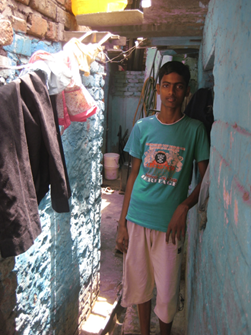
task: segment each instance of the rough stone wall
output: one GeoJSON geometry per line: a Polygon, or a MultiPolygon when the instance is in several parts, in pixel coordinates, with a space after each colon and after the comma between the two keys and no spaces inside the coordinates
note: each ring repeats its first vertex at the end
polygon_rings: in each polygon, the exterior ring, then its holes
{"type": "Polygon", "coordinates": [[[128,128],[129,134],[133,126],[133,120],[139,101],[144,82],[144,71],[117,71],[110,73],[110,86],[108,108],[108,145],[108,152],[118,152],[118,138],[119,124],[122,128],[122,136],[128,128]]]}
{"type": "MultiPolygon", "coordinates": [[[[59,51],[62,49],[62,45],[60,42],[56,42],[42,41],[38,39],[31,38],[25,35],[18,33],[14,33],[12,44],[5,46],[4,45],[2,50],[5,55],[0,55],[0,66],[17,66],[22,65],[28,63],[29,59],[34,52],[38,50],[42,50],[46,51],[50,53],[54,53],[59,51]]],[[[2,83],[9,82],[15,79],[19,74],[21,70],[15,69],[5,69],[0,71],[1,81],[2,83]]]]}
{"type": "Polygon", "coordinates": [[[187,334],[251,334],[251,250],[250,246],[251,236],[250,222],[251,212],[250,200],[251,180],[250,164],[251,160],[251,135],[250,100],[251,94],[250,75],[251,31],[250,25],[251,5],[250,1],[240,1],[214,0],[210,3],[204,31],[203,45],[200,59],[205,70],[210,70],[209,63],[213,64],[214,88],[215,97],[214,102],[214,108],[215,122],[212,129],[211,138],[210,177],[210,197],[208,209],[208,222],[204,232],[199,232],[196,210],[192,211],[188,231],[187,297],[187,334]]]}
{"type": "Polygon", "coordinates": [[[76,20],[71,11],[71,0],[13,0],[0,0],[0,46],[11,44],[12,40],[13,31],[25,34],[26,35],[44,40],[53,41],[63,41],[64,37],[64,30],[77,30],[76,20]]]}
{"type": "MultiPolygon", "coordinates": [[[[104,67],[95,62],[91,66],[91,73],[89,77],[82,76],[85,85],[98,104],[99,112],[84,123],[72,123],[70,127],[65,130],[62,137],[67,167],[72,193],[70,200],[71,213],[58,214],[52,210],[49,193],[42,201],[39,206],[42,228],[42,232],[28,251],[16,258],[0,259],[0,333],[4,335],[19,334],[74,334],[88,315],[99,291],[100,239],[100,231],[102,167],[100,163],[102,156],[101,151],[103,131],[102,125],[104,117],[103,87],[105,83],[103,79],[104,67]]],[[[42,49],[53,53],[61,49],[61,44],[42,41],[31,39],[24,35],[16,34],[14,42],[9,46],[4,47],[7,53],[7,57],[2,55],[0,61],[18,64],[27,60],[35,50],[42,49]]],[[[1,78],[8,82],[14,79],[17,74],[15,70],[0,71],[1,78]]]]}

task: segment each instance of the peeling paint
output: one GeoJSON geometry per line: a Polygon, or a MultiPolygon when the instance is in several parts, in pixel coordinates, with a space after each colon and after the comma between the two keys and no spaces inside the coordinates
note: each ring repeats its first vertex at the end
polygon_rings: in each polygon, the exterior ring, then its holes
{"type": "Polygon", "coordinates": [[[224,203],[226,207],[227,210],[230,204],[231,206],[231,196],[232,190],[231,188],[231,193],[229,193],[226,189],[226,185],[225,180],[224,178],[223,185],[223,193],[224,203]]]}
{"type": "Polygon", "coordinates": [[[234,207],[234,218],[235,224],[237,227],[238,223],[238,202],[235,198],[234,204],[235,202],[234,207]]]}
{"type": "Polygon", "coordinates": [[[249,193],[248,192],[244,192],[243,197],[243,198],[244,201],[248,201],[249,199],[249,193]]]}
{"type": "Polygon", "coordinates": [[[232,145],[234,141],[234,138],[232,132],[230,132],[230,149],[232,149],[232,145]]]}
{"type": "Polygon", "coordinates": [[[235,189],[237,189],[240,194],[241,195],[243,200],[251,207],[251,202],[250,193],[246,190],[244,186],[242,186],[237,178],[238,177],[234,177],[235,189]]]}
{"type": "Polygon", "coordinates": [[[219,165],[219,169],[218,180],[218,186],[220,186],[220,179],[221,171],[223,160],[222,158],[219,165]]]}

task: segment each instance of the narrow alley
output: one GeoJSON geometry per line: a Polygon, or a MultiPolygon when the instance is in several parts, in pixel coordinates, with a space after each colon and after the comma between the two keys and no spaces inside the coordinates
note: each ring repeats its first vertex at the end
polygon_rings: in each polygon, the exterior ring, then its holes
{"type": "MultiPolygon", "coordinates": [[[[114,153],[120,156],[117,167],[129,162],[126,151],[134,158],[133,136],[140,144],[138,159],[145,156],[147,169],[141,175],[136,199],[132,203],[128,217],[139,217],[143,226],[148,218],[152,237],[158,231],[171,230],[174,238],[174,224],[186,232],[185,251],[181,268],[180,311],[176,314],[171,335],[251,335],[251,66],[251,0],[99,0],[0,0],[0,280],[0,335],[105,335],[140,334],[136,306],[121,308],[123,256],[115,251],[116,232],[124,195],[125,178],[119,174],[115,180],[108,180],[103,173],[111,167],[103,161],[105,154],[114,153]],[[162,66],[171,60],[190,70],[184,78],[175,70],[160,76],[162,66]],[[187,186],[191,192],[186,203],[170,194],[172,201],[166,201],[165,192],[182,189],[186,201],[187,186]],[[193,200],[190,196],[206,170],[206,177],[203,181],[203,201],[196,204],[199,188],[193,200]],[[179,206],[178,213],[173,221],[170,216],[169,227],[159,226],[179,206]],[[198,121],[204,123],[209,142],[206,148],[200,134],[204,133],[198,121]],[[157,192],[151,193],[140,187],[145,183],[156,187],[157,192]],[[168,97],[170,87],[178,89],[176,97],[168,97]],[[178,112],[180,118],[169,119],[169,111],[178,112]],[[185,127],[189,117],[198,129],[185,127]],[[166,76],[164,81],[169,87],[161,87],[161,81],[166,76]],[[184,179],[177,178],[184,170],[186,175],[184,179]],[[189,146],[189,138],[199,147],[189,146]],[[156,168],[161,174],[147,171],[156,168]],[[147,129],[151,130],[151,138],[147,138],[147,129]],[[156,128],[150,128],[151,121],[156,124],[156,128]],[[188,211],[188,225],[184,220],[188,211]],[[141,205],[145,197],[148,201],[141,205]]],[[[124,214],[121,221],[120,248],[127,239],[124,214]]],[[[160,287],[167,287],[162,264],[169,263],[157,256],[162,282],[160,287]]],[[[151,335],[159,333],[158,320],[152,311],[151,335]]],[[[139,256],[142,274],[133,279],[145,278],[145,264],[139,256]]],[[[132,259],[141,253],[130,247],[132,259]]],[[[181,260],[182,246],[174,254],[181,260]]],[[[150,293],[143,309],[149,306],[150,293]]],[[[134,290],[130,296],[135,296],[138,291],[134,290]]],[[[165,314],[162,306],[158,309],[165,314]]],[[[133,170],[135,179],[137,169],[133,170]]]]}

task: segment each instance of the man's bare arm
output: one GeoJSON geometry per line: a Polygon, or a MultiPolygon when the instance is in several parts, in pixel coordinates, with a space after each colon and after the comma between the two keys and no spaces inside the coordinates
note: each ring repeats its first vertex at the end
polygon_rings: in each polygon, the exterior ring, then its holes
{"type": "Polygon", "coordinates": [[[189,195],[187,199],[180,204],[175,211],[170,221],[166,235],[166,241],[168,244],[170,235],[171,235],[172,243],[175,244],[175,235],[177,234],[178,241],[179,240],[181,240],[181,234],[184,238],[185,235],[186,221],[188,210],[194,206],[198,201],[199,194],[201,186],[201,183],[208,165],[208,160],[205,160],[198,163],[199,173],[200,171],[201,180],[199,184],[194,188],[193,192],[189,195]]]}
{"type": "Polygon", "coordinates": [[[138,175],[140,166],[141,164],[141,159],[136,158],[132,156],[132,165],[131,172],[128,179],[126,187],[122,209],[120,217],[118,224],[118,229],[117,236],[116,240],[117,246],[121,252],[126,252],[128,247],[128,233],[126,223],[126,217],[128,209],[132,191],[134,183],[138,175]]]}

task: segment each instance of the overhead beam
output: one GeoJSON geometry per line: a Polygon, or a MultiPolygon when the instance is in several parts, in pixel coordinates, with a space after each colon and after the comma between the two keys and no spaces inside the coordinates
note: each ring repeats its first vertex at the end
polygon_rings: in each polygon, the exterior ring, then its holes
{"type": "Polygon", "coordinates": [[[201,43],[201,38],[197,36],[173,36],[171,37],[152,37],[148,39],[150,42],[152,46],[162,46],[169,47],[172,49],[176,49],[180,47],[185,48],[183,47],[195,48],[199,48],[201,43]]]}
{"type": "Polygon", "coordinates": [[[178,25],[170,22],[170,23],[161,24],[157,25],[153,24],[142,24],[126,26],[112,26],[96,27],[95,25],[91,26],[92,29],[103,30],[107,30],[114,34],[117,34],[121,36],[125,36],[128,38],[135,38],[142,37],[146,38],[165,37],[171,37],[175,36],[179,37],[186,36],[192,36],[198,38],[202,38],[203,31],[201,28],[201,24],[195,23],[191,26],[190,24],[189,26],[180,24],[178,25]]]}
{"type": "Polygon", "coordinates": [[[137,9],[135,10],[129,10],[110,12],[104,12],[94,13],[88,14],[76,15],[76,20],[79,25],[88,26],[93,27],[93,26],[97,27],[116,26],[121,26],[139,25],[143,23],[143,12],[137,9]]]}
{"type": "MultiPolygon", "coordinates": [[[[115,45],[120,46],[125,46],[126,44],[126,37],[117,35],[112,35],[103,45],[107,48],[111,48],[115,45]]],[[[97,32],[88,36],[84,39],[83,43],[87,44],[90,43],[98,43],[110,32],[104,31],[106,32],[97,32]]],[[[67,42],[72,38],[81,38],[82,36],[86,34],[86,32],[80,31],[65,31],[64,34],[64,41],[67,42]]]]}

